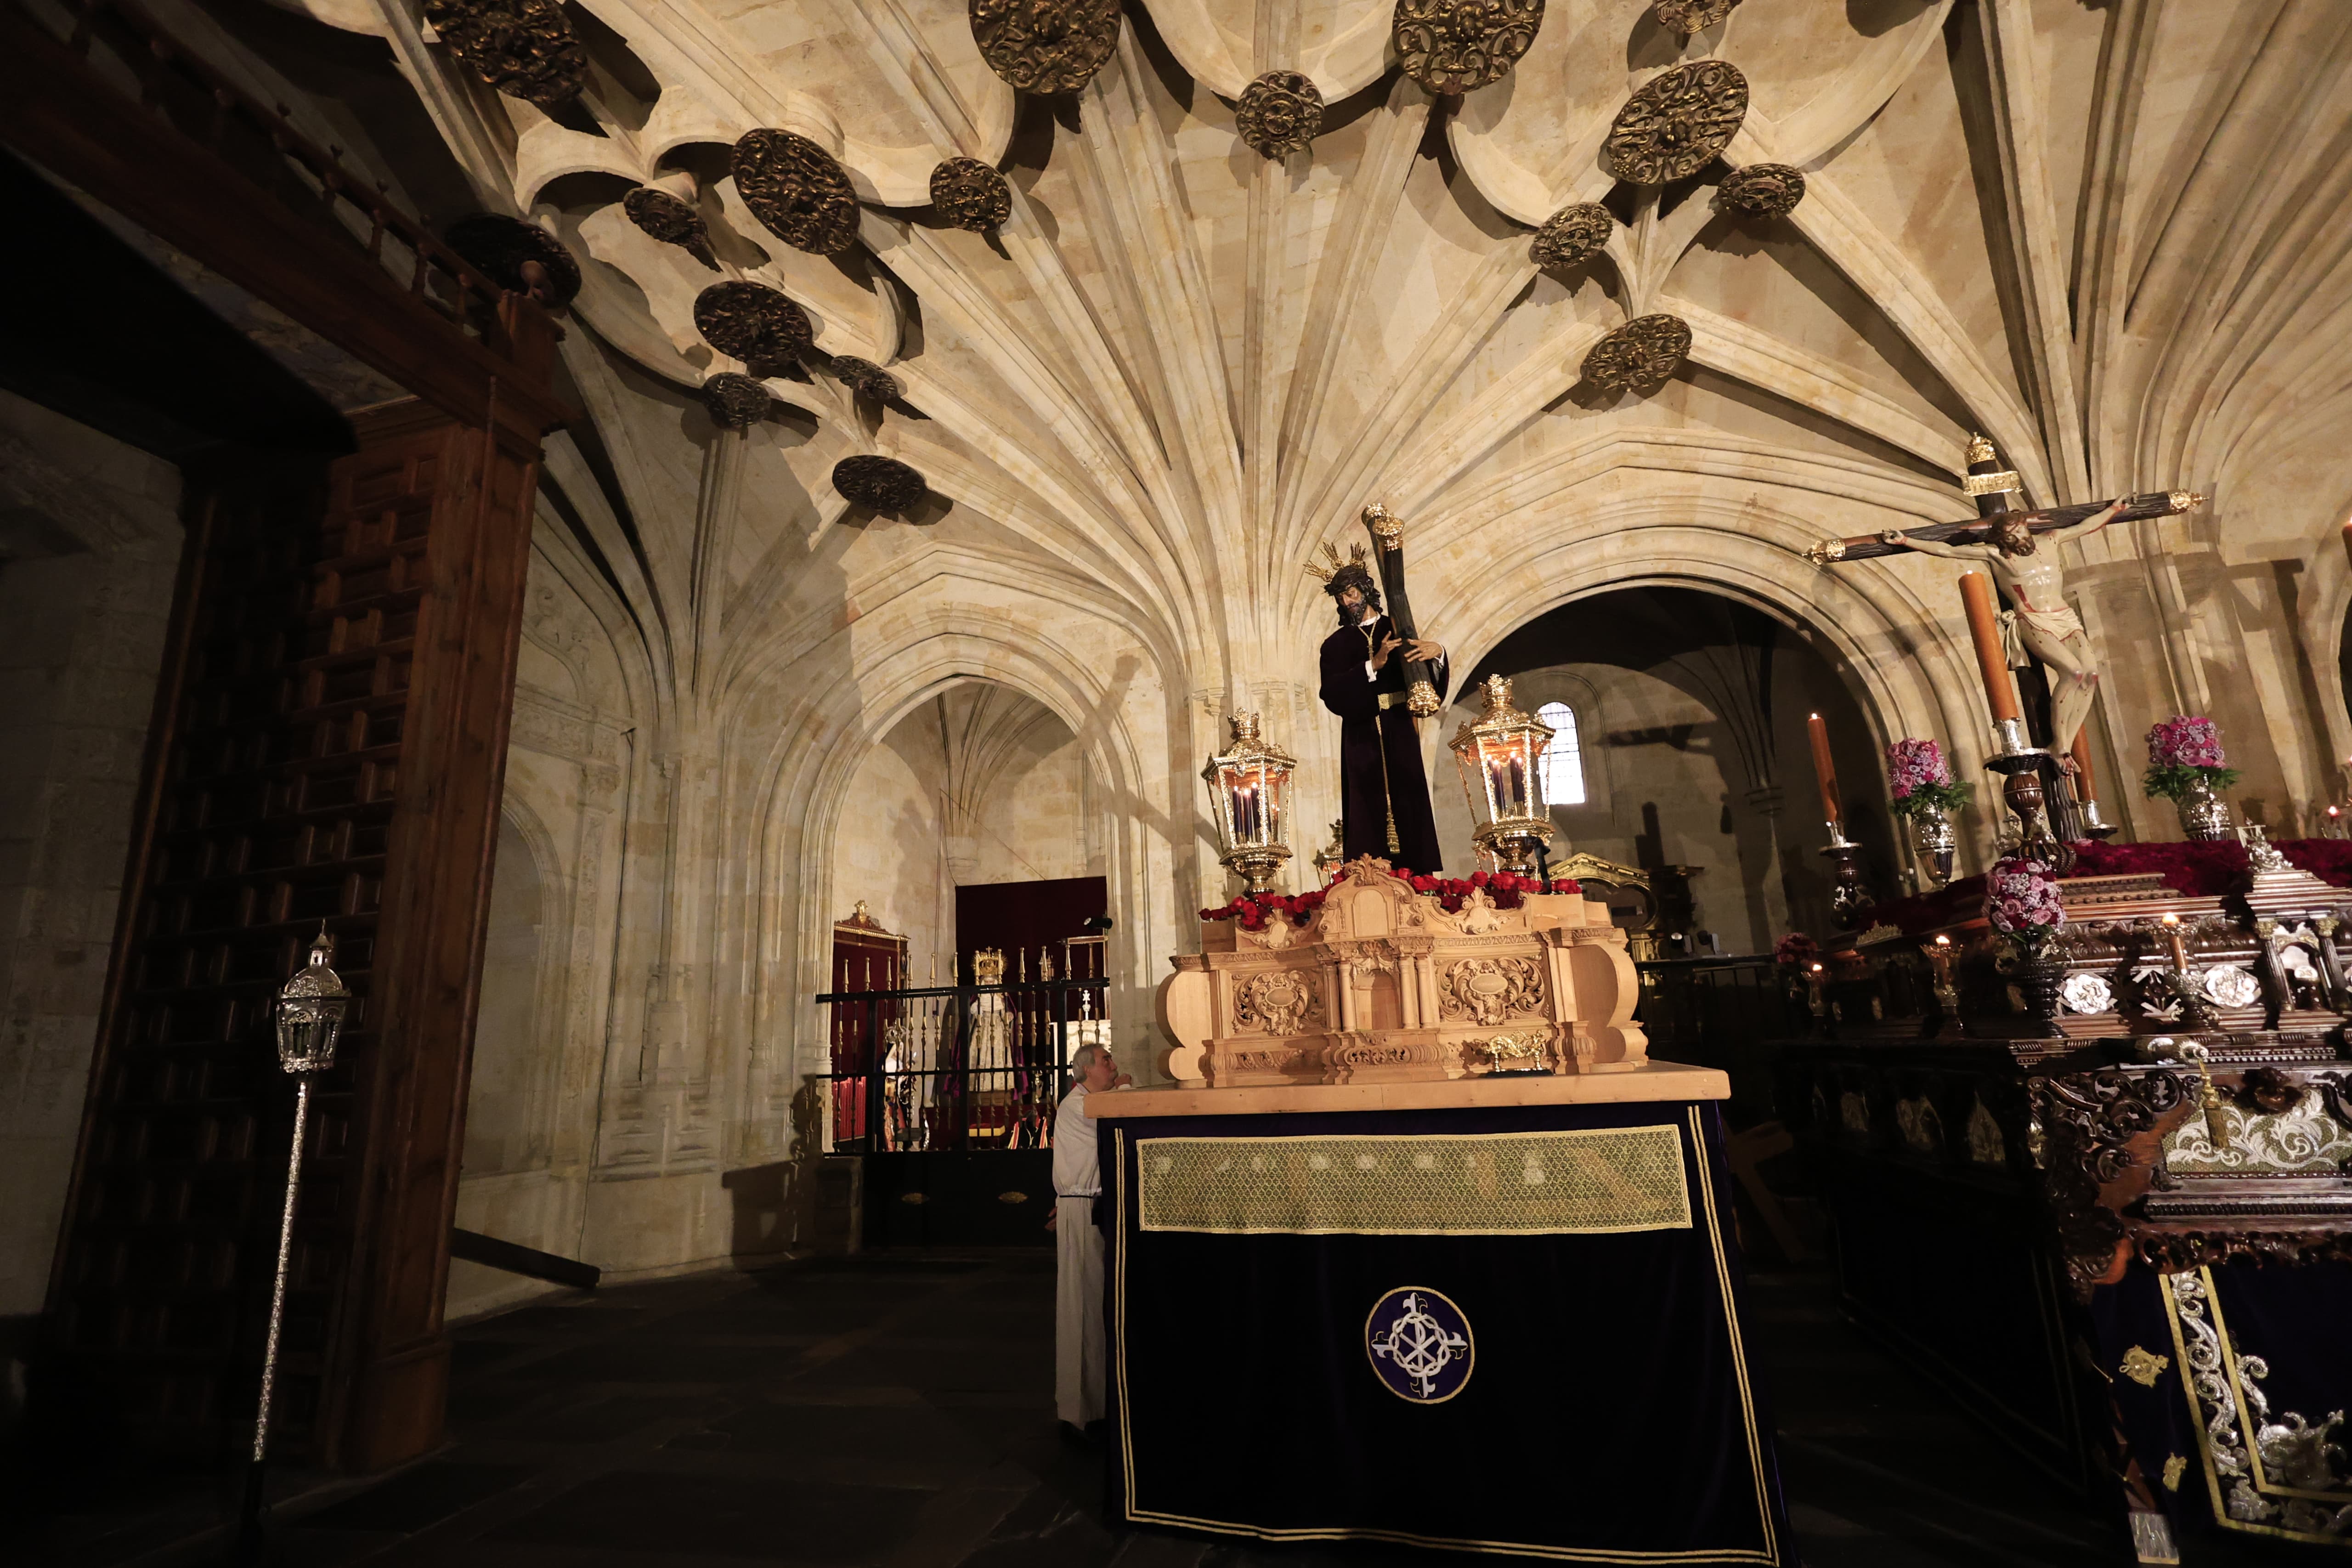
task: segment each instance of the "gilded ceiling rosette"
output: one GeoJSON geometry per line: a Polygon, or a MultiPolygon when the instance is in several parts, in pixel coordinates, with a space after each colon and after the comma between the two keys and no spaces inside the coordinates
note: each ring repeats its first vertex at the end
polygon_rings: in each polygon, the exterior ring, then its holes
{"type": "Polygon", "coordinates": [[[1264,157],[1276,160],[1307,149],[1321,128],[1323,107],[1321,94],[1311,80],[1297,71],[1268,71],[1251,82],[1243,94],[1236,108],[1236,128],[1243,140],[1264,157]]]}
{"type": "Polygon", "coordinates": [[[956,156],[941,161],[934,168],[928,183],[931,202],[940,214],[956,226],[971,232],[986,233],[996,229],[1010,215],[1011,207],[1008,185],[1002,174],[989,164],[970,157],[956,156]]]}
{"type": "Polygon", "coordinates": [[[882,513],[902,513],[920,502],[929,487],[921,472],[898,459],[876,454],[859,454],[841,459],[833,468],[832,479],[835,490],[852,503],[882,513]]]}
{"type": "Polygon", "coordinates": [[[705,288],[696,299],[692,312],[697,330],[714,347],[763,374],[779,374],[813,343],[812,323],[802,307],[774,289],[750,280],[730,280],[705,288]]]}
{"type": "Polygon", "coordinates": [[[549,109],[577,98],[588,80],[588,60],[566,16],[555,0],[424,0],[423,11],[443,45],[495,89],[549,109]]]}
{"type": "Polygon", "coordinates": [[[578,262],[556,237],[535,225],[501,215],[485,213],[467,217],[450,226],[444,236],[446,245],[501,288],[536,297],[543,306],[553,309],[567,306],[579,292],[583,279],[578,262]],[[541,270],[536,280],[524,269],[529,263],[541,270]]]}
{"type": "Polygon", "coordinates": [[[1544,0],[1398,0],[1392,20],[1391,41],[1408,76],[1433,94],[1457,94],[1475,89],[1502,78],[1531,46],[1544,16],[1544,0]]]}
{"type": "Polygon", "coordinates": [[[1768,217],[1786,216],[1799,204],[1805,193],[1805,177],[1800,170],[1787,164],[1759,163],[1742,167],[1725,177],[1718,189],[1719,202],[1727,208],[1747,216],[1768,217]]]}
{"type": "Polygon", "coordinates": [[[1601,339],[1588,353],[1581,366],[1585,379],[1606,390],[1620,391],[1655,386],[1673,375],[1688,353],[1693,340],[1689,327],[1681,319],[1669,314],[1651,314],[1631,321],[1601,339]]]}
{"type": "Polygon", "coordinates": [[[1657,0],[1654,13],[1661,25],[1687,37],[1722,22],[1741,0],[1657,0]]]}
{"type": "Polygon", "coordinates": [[[699,389],[703,402],[716,423],[730,429],[746,429],[766,416],[772,397],[764,384],[748,375],[724,371],[707,379],[699,389]]]}
{"type": "Polygon", "coordinates": [[[889,402],[900,396],[901,389],[898,380],[879,366],[867,360],[853,356],[835,356],[831,367],[833,374],[852,391],[854,395],[876,403],[889,402]]]}
{"type": "Polygon", "coordinates": [[[1740,128],[1748,107],[1748,87],[1743,72],[1727,61],[1706,58],[1667,70],[1643,85],[1620,110],[1603,143],[1602,162],[1610,174],[1634,184],[1659,185],[1696,174],[1722,152],[1740,128]]]}
{"type": "Polygon", "coordinates": [[[969,14],[973,38],[984,61],[1007,83],[1024,91],[1048,94],[1076,92],[1108,61],[1116,44],[1122,14],[1118,0],[970,0],[969,14]]]}
{"type": "Polygon", "coordinates": [[[1616,228],[1614,218],[1605,206],[1598,203],[1580,203],[1566,206],[1548,219],[1531,240],[1528,258],[1537,268],[1559,272],[1577,267],[1601,252],[1616,228]]]}
{"type": "Polygon", "coordinates": [[[629,192],[623,203],[625,215],[640,230],[657,241],[683,247],[708,267],[716,268],[707,225],[690,204],[669,193],[649,185],[629,192]]]}
{"type": "Polygon", "coordinates": [[[834,156],[811,139],[789,131],[761,129],[747,132],[735,145],[731,169],[745,206],[777,237],[799,249],[821,256],[836,256],[856,243],[859,210],[848,177],[834,156]]]}

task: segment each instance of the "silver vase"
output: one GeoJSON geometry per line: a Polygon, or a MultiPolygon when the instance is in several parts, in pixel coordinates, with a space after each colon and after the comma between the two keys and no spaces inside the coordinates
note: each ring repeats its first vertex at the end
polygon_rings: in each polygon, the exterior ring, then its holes
{"type": "Polygon", "coordinates": [[[2200,778],[2175,799],[2185,839],[2203,843],[2224,840],[2235,837],[2229,805],[2200,778]]]}
{"type": "Polygon", "coordinates": [[[1921,805],[1909,818],[1914,854],[1937,888],[1949,883],[1955,868],[1958,840],[1957,832],[1947,810],[1934,805],[1921,805]]]}

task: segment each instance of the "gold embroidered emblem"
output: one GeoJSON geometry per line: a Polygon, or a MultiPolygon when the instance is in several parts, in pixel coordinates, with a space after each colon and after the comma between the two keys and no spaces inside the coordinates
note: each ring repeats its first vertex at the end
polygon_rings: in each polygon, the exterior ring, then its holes
{"type": "Polygon", "coordinates": [[[2153,1387],[2158,1378],[2169,1365],[2169,1357],[2153,1353],[2135,1344],[2125,1352],[2119,1369],[2123,1374],[2145,1387],[2153,1387]]]}
{"type": "Polygon", "coordinates": [[[2168,1491],[2177,1491],[2187,1464],[2186,1457],[2175,1453],[2168,1458],[2163,1468],[2162,1483],[2168,1491]]]}

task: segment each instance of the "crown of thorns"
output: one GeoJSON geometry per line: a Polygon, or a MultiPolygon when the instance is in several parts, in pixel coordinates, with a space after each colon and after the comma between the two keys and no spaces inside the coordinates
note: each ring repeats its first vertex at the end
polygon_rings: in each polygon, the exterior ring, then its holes
{"type": "Polygon", "coordinates": [[[1352,544],[1349,557],[1343,562],[1336,548],[1327,542],[1320,548],[1328,563],[1310,559],[1304,570],[1322,580],[1326,592],[1336,598],[1351,584],[1368,595],[1377,591],[1371,574],[1365,564],[1366,552],[1362,543],[1352,544]]]}

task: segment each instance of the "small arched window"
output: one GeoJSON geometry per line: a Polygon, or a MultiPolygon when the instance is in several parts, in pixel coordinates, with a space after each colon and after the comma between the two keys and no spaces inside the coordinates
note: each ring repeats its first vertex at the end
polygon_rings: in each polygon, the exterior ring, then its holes
{"type": "Polygon", "coordinates": [[[1573,710],[1564,703],[1551,702],[1540,705],[1537,717],[1555,731],[1539,759],[1546,802],[1553,805],[1586,804],[1587,794],[1577,720],[1573,710]]]}

